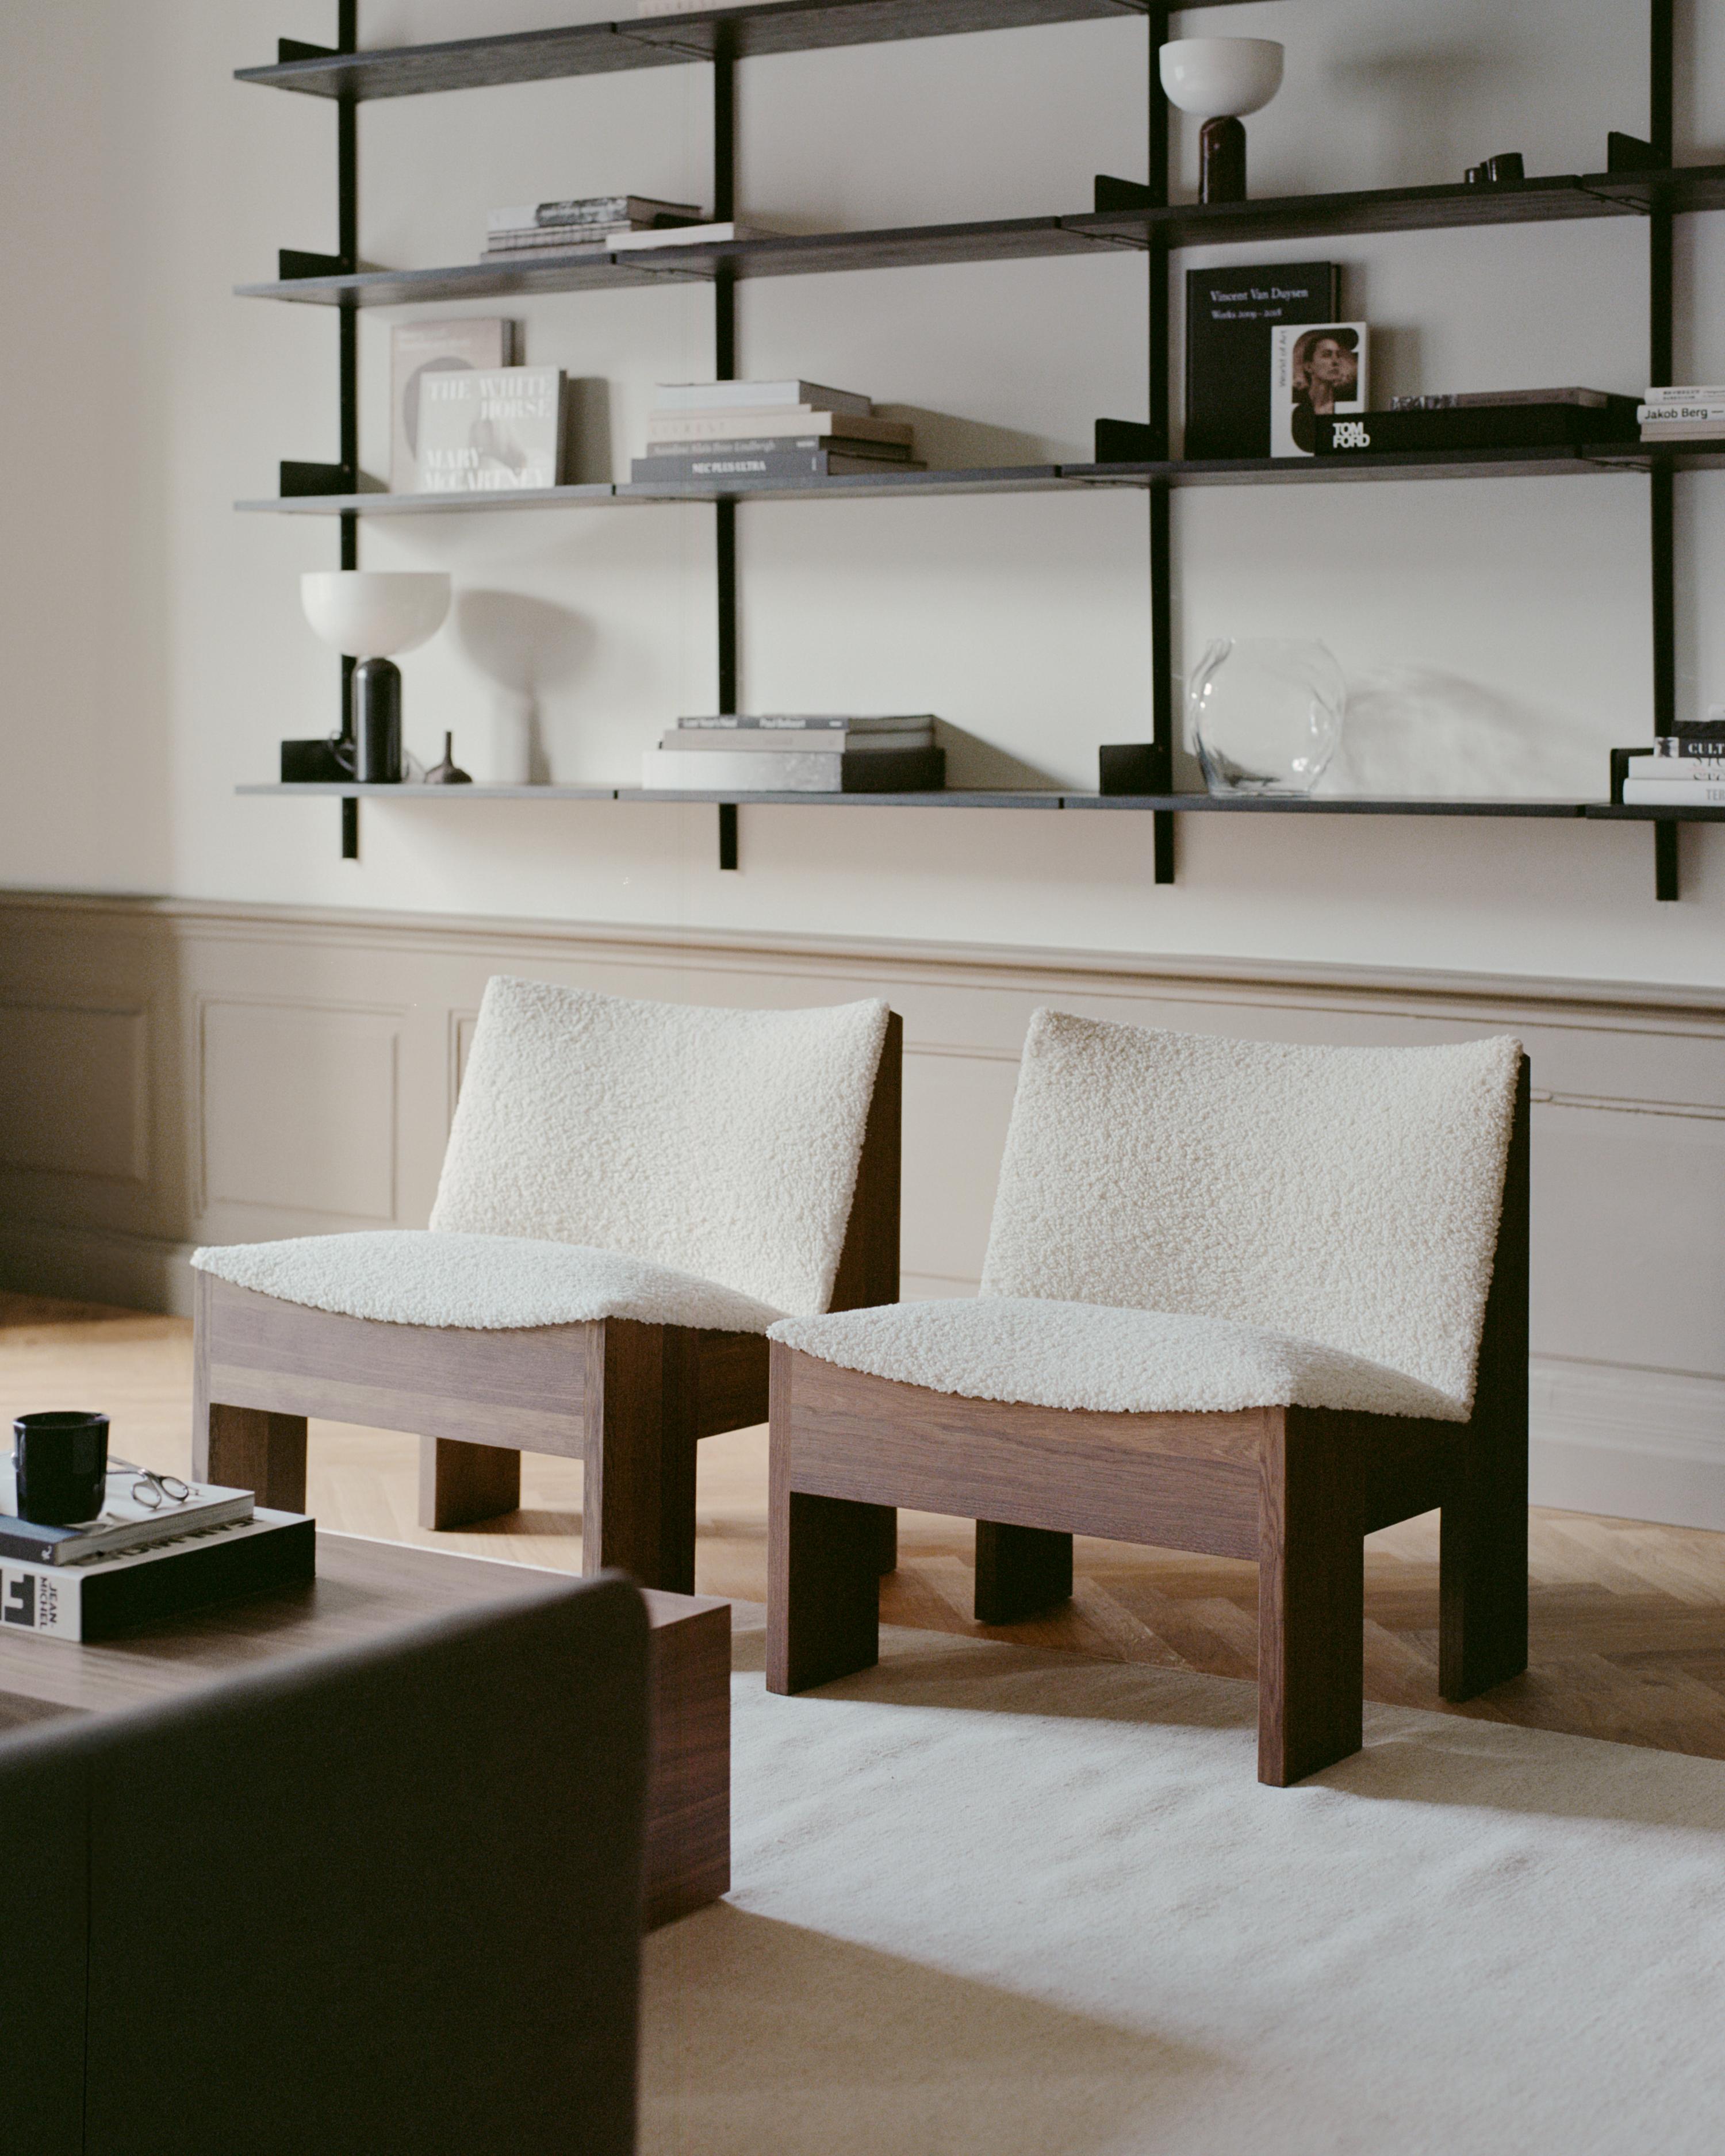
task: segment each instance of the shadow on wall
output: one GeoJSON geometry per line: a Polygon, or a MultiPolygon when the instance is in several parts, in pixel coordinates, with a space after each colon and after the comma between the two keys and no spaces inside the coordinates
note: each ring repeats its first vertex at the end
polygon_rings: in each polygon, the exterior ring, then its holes
{"type": "Polygon", "coordinates": [[[577,677],[588,661],[595,639],[593,627],[584,618],[556,603],[508,592],[472,588],[459,593],[454,612],[456,634],[464,654],[492,685],[492,770],[498,783],[547,783],[552,776],[543,737],[540,699],[545,691],[562,686],[577,677]]]}
{"type": "Polygon", "coordinates": [[[1461,49],[1368,53],[1340,61],[1329,71],[1339,102],[1353,100],[1374,109],[1378,116],[1373,146],[1375,167],[1384,174],[1378,185],[1415,185],[1462,177],[1461,170],[1455,170],[1456,141],[1466,139],[1470,113],[1479,103],[1481,91],[1511,61],[1507,48],[1488,44],[1481,26],[1472,24],[1461,49]]]}
{"type": "Polygon", "coordinates": [[[1380,668],[1350,684],[1347,723],[1340,748],[1317,790],[1323,794],[1426,797],[1605,796],[1608,789],[1608,740],[1595,743],[1568,719],[1441,668],[1410,665],[1380,668]]]}
{"type": "Polygon", "coordinates": [[[963,790],[1060,789],[1064,783],[1056,774],[1023,760],[996,744],[940,720],[936,726],[936,742],[947,754],[947,787],[963,790]]]}
{"type": "Polygon", "coordinates": [[[881,403],[875,406],[875,417],[907,423],[914,429],[914,455],[932,471],[992,469],[1060,462],[1089,462],[1091,453],[1091,444],[1058,444],[1051,439],[940,412],[896,403],[881,403]]]}

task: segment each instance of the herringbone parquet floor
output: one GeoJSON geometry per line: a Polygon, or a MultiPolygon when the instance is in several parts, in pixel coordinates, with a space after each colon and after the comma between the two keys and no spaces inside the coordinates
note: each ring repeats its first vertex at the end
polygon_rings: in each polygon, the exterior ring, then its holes
{"type": "MultiPolygon", "coordinates": [[[[1725,1535],[1552,1512],[1532,1515],[1532,1650],[1526,1676],[1453,1712],[1725,1758],[1725,1535]]],[[[901,1517],[901,1569],[882,1585],[886,1621],[998,1637],[1250,1679],[1255,1672],[1255,1570],[1250,1564],[1080,1541],[1074,1601],[1055,1618],[991,1633],[972,1622],[969,1529],[960,1522],[910,1513],[901,1517]]],[[[0,1409],[100,1407],[111,1414],[116,1451],[171,1471],[189,1466],[190,1327],[181,1320],[0,1296],[0,1409]]],[[[579,1563],[580,1469],[569,1463],[531,1455],[525,1464],[522,1511],[477,1531],[434,1536],[415,1524],[417,1441],[400,1435],[312,1424],[311,1506],[326,1527],[382,1538],[423,1542],[487,1557],[574,1570],[579,1563]]],[[[1435,1709],[1437,1522],[1430,1516],[1371,1537],[1367,1548],[1366,1691],[1373,1700],[1435,1709]]],[[[702,1590],[759,1602],[765,1598],[766,1432],[752,1430],[709,1440],[701,1448],[697,1582],[702,1590]]]]}

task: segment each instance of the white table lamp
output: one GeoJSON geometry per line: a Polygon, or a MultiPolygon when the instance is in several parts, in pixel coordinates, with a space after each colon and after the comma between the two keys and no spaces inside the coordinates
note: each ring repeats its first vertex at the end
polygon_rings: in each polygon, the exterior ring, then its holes
{"type": "Polygon", "coordinates": [[[1250,38],[1194,38],[1170,41],[1160,49],[1161,84],[1169,100],[1182,110],[1204,120],[1200,138],[1200,200],[1205,203],[1243,201],[1246,198],[1246,136],[1240,118],[1267,105],[1280,88],[1283,78],[1284,48],[1277,42],[1250,38]]]}
{"type": "Polygon", "coordinates": [[[369,572],[346,570],[301,575],[302,608],[317,635],[358,662],[353,671],[350,718],[354,742],[355,778],[365,783],[398,783],[402,776],[401,676],[390,655],[418,647],[434,634],[448,614],[452,580],[446,572],[369,572]]]}

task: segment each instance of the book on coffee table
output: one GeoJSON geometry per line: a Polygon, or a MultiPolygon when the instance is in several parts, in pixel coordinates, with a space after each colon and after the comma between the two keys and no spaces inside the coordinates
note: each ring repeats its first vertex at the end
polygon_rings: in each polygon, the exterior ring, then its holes
{"type": "Polygon", "coordinates": [[[179,1503],[168,1500],[151,1507],[132,1496],[133,1487],[148,1479],[136,1469],[110,1468],[102,1510],[95,1520],[64,1526],[50,1526],[18,1517],[14,1469],[9,1460],[0,1462],[0,1558],[54,1566],[77,1564],[99,1555],[110,1555],[179,1538],[188,1533],[249,1518],[254,1510],[253,1491],[213,1485],[191,1484],[192,1495],[179,1503]]]}
{"type": "Polygon", "coordinates": [[[315,1522],[309,1517],[259,1508],[251,1518],[182,1535],[172,1543],[68,1565],[0,1559],[0,1633],[23,1632],[70,1642],[99,1640],[209,1604],[311,1579],[315,1572],[315,1522]]]}

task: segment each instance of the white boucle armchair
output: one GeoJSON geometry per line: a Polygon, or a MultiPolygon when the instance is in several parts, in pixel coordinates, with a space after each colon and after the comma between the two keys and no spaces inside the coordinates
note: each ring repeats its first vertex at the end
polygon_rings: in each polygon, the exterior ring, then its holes
{"type": "Polygon", "coordinates": [[[976,1614],[984,1623],[1021,1620],[1071,1594],[1073,1532],[1258,1560],[1260,1780],[1290,1784],[1360,1748],[1364,1534],[1441,1506],[1440,1686],[1445,1698],[1466,1699],[1527,1666],[1528,1073],[1518,1042],[1499,1038],[1435,1049],[1312,1048],[1152,1032],[1040,1011],[1029,1029],[979,1297],[790,1319],[773,1327],[768,1686],[793,1692],[870,1666],[877,1656],[878,1583],[870,1557],[881,1508],[905,1507],[977,1520],[976,1614]]]}
{"type": "MultiPolygon", "coordinates": [[[[332,1235],[196,1252],[194,1455],[201,1478],[254,1489],[266,1505],[303,1509],[308,1416],[416,1432],[422,1437],[421,1522],[434,1528],[465,1525],[517,1506],[523,1450],[583,1459],[583,1570],[621,1568],[649,1587],[694,1589],[695,1454],[700,1438],[765,1420],[768,1327],[778,1319],[894,1301],[898,1292],[901,1021],[882,1002],[779,1012],[651,1004],[498,976],[483,998],[428,1230],[332,1235]]],[[[877,1554],[891,1567],[890,1528],[877,1554]]]]}

